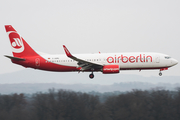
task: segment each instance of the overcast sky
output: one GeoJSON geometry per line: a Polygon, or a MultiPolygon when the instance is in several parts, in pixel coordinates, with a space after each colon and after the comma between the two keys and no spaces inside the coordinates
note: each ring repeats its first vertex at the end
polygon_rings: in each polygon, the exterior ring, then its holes
{"type": "MultiPolygon", "coordinates": [[[[72,53],[96,53],[100,51],[104,53],[119,52],[157,52],[167,54],[180,61],[180,1],[178,0],[0,0],[0,40],[1,38],[0,46],[0,74],[26,69],[20,66],[12,64],[10,60],[3,55],[12,55],[9,39],[5,31],[4,25],[12,25],[30,45],[34,50],[52,54],[65,54],[62,45],[65,44],[72,53]]],[[[120,74],[136,74],[144,76],[158,76],[158,70],[154,71],[143,71],[139,73],[138,71],[124,71],[120,74]]],[[[179,76],[180,65],[179,64],[162,73],[165,76],[179,76]]]]}

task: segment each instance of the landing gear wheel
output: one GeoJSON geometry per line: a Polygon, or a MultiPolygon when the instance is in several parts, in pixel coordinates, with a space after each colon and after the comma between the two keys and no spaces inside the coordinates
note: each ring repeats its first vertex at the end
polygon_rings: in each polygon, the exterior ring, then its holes
{"type": "Polygon", "coordinates": [[[159,76],[162,76],[162,73],[160,71],[159,76]]]}
{"type": "Polygon", "coordinates": [[[92,73],[88,76],[92,79],[94,78],[94,74],[92,73]]]}

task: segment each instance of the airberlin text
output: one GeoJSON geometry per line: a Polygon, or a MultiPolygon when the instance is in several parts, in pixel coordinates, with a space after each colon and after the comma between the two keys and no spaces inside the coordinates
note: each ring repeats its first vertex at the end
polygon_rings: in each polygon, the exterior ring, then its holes
{"type": "Polygon", "coordinates": [[[129,56],[129,57],[122,55],[121,56],[117,56],[115,55],[114,57],[110,56],[107,58],[107,62],[110,63],[119,63],[121,61],[124,63],[131,62],[129,63],[142,62],[152,62],[152,56],[148,55],[147,57],[145,54],[141,54],[138,56],[129,56]]]}

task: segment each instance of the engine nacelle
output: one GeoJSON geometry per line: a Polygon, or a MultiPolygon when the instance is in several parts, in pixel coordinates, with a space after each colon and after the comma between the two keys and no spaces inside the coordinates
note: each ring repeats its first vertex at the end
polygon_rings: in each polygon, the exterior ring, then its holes
{"type": "Polygon", "coordinates": [[[104,73],[102,74],[108,74],[119,73],[120,69],[119,71],[119,65],[107,65],[103,66],[102,72],[104,73]]]}

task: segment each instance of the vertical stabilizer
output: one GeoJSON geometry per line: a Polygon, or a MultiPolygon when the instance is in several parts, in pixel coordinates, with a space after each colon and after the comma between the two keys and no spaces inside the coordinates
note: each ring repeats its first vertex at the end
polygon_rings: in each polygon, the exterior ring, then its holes
{"type": "Polygon", "coordinates": [[[38,55],[28,44],[17,32],[11,25],[5,25],[5,28],[7,33],[9,37],[12,50],[13,56],[16,57],[23,57],[34,56],[38,55]]]}

